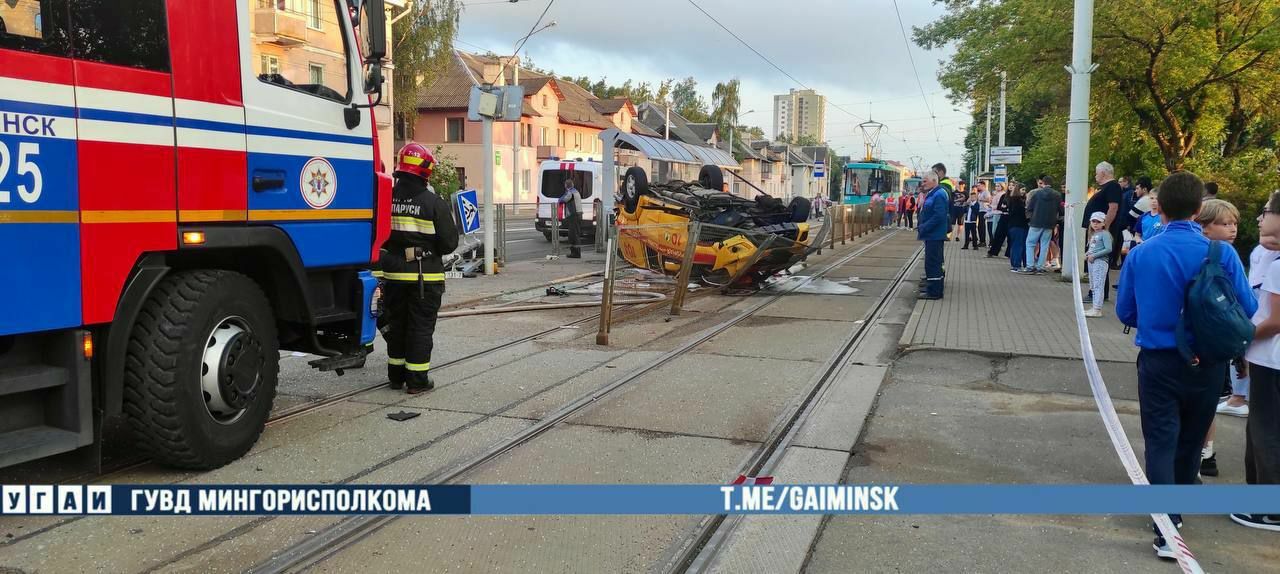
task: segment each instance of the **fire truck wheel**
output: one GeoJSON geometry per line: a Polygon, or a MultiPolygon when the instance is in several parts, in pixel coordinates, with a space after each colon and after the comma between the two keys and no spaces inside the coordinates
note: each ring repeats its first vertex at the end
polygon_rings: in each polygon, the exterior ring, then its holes
{"type": "Polygon", "coordinates": [[[645,195],[649,193],[649,187],[646,174],[643,168],[637,167],[630,167],[626,170],[622,187],[623,205],[624,210],[629,214],[634,214],[638,206],[640,196],[645,195]]]}
{"type": "Polygon", "coordinates": [[[708,164],[702,166],[699,173],[699,185],[705,189],[717,191],[723,191],[724,185],[724,176],[723,172],[718,166],[708,164]]]}
{"type": "Polygon", "coordinates": [[[242,456],[253,446],[266,424],[276,391],[279,353],[275,324],[267,297],[255,282],[242,274],[223,270],[178,271],[162,281],[150,295],[131,334],[126,361],[124,397],[126,415],[142,449],[159,462],[180,468],[209,469],[220,467],[242,456]]]}

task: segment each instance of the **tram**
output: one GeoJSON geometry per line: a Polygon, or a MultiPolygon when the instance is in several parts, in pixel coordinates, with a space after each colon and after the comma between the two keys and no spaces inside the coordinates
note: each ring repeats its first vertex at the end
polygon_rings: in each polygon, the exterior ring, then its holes
{"type": "Polygon", "coordinates": [[[859,204],[869,202],[872,195],[877,194],[884,196],[901,192],[903,188],[903,173],[899,168],[888,162],[880,160],[852,162],[845,165],[844,170],[843,204],[859,204]]]}

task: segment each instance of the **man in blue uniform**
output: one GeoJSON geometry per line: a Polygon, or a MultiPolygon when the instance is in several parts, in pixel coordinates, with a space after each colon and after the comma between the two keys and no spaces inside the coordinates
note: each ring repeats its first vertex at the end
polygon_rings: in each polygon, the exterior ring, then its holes
{"type": "Polygon", "coordinates": [[[943,247],[947,237],[950,204],[949,193],[945,188],[939,185],[939,176],[933,172],[925,172],[920,188],[927,194],[920,212],[920,219],[917,229],[917,236],[925,245],[925,289],[920,298],[931,300],[942,298],[944,289],[943,265],[944,261],[943,247]]]}

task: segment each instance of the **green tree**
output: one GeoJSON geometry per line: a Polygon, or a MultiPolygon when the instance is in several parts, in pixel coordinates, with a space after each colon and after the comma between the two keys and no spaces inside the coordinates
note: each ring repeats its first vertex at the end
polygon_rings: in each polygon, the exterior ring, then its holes
{"type": "Polygon", "coordinates": [[[736,126],[740,110],[740,81],[735,78],[727,82],[716,84],[712,94],[712,101],[713,111],[710,119],[716,124],[719,132],[726,137],[731,127],[736,126]]]}
{"type": "Polygon", "coordinates": [[[688,77],[674,85],[671,90],[671,98],[672,110],[691,122],[700,123],[707,122],[711,119],[706,101],[697,93],[697,81],[692,77],[688,77]]]}
{"type": "Polygon", "coordinates": [[[424,2],[413,2],[408,9],[411,13],[393,24],[391,37],[392,57],[395,69],[393,76],[393,99],[392,104],[398,135],[407,140],[412,139],[417,112],[417,103],[421,87],[439,75],[452,58],[453,44],[457,34],[462,5],[458,0],[433,0],[424,2]]]}
{"type": "Polygon", "coordinates": [[[429,183],[438,195],[447,201],[451,199],[452,194],[460,189],[462,184],[458,175],[456,167],[456,158],[444,153],[442,146],[436,146],[433,154],[436,160],[436,164],[429,179],[429,183]]]}
{"type": "Polygon", "coordinates": [[[670,103],[670,100],[674,79],[666,79],[661,82],[655,92],[653,101],[666,105],[670,103]]]}

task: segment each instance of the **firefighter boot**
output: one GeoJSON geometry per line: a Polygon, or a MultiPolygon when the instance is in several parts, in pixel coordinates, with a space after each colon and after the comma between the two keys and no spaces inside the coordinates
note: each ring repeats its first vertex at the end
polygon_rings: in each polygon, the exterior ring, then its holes
{"type": "Polygon", "coordinates": [[[428,376],[425,383],[420,384],[416,383],[410,383],[407,388],[407,393],[411,395],[415,395],[434,389],[434,384],[428,376]]]}
{"type": "Polygon", "coordinates": [[[570,252],[566,257],[571,258],[577,259],[581,258],[581,252],[579,247],[575,245],[570,247],[570,252]]]}

